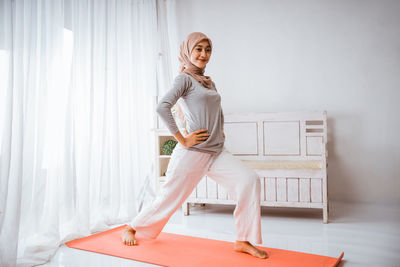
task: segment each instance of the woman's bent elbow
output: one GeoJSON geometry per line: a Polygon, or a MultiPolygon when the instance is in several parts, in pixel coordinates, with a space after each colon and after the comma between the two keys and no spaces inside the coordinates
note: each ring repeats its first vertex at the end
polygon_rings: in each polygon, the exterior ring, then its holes
{"type": "Polygon", "coordinates": [[[162,114],[164,111],[164,107],[161,105],[157,105],[156,110],[156,111],[158,114],[162,114]]]}

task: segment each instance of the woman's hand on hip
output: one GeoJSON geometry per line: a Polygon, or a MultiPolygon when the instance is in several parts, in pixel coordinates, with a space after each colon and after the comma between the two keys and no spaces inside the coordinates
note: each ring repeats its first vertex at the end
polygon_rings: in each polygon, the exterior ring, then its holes
{"type": "Polygon", "coordinates": [[[185,131],[184,144],[182,144],[186,147],[190,147],[203,142],[208,139],[208,138],[210,135],[211,134],[207,133],[207,129],[200,129],[189,134],[186,129],[185,131]]]}

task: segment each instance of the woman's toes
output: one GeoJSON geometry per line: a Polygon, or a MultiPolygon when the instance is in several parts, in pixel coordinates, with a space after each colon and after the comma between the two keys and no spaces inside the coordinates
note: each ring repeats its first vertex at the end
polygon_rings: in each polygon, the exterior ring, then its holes
{"type": "Polygon", "coordinates": [[[262,258],[268,258],[269,256],[268,255],[265,251],[261,250],[259,250],[260,252],[259,257],[262,258]]]}
{"type": "Polygon", "coordinates": [[[137,241],[135,237],[135,232],[131,231],[128,229],[124,231],[121,236],[123,243],[124,244],[130,246],[136,245],[137,243],[137,241]]]}

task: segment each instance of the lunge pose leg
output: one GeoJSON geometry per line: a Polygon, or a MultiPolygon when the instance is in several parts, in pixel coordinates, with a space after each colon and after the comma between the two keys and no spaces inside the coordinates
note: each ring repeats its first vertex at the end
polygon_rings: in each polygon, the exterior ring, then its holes
{"type": "Polygon", "coordinates": [[[140,231],[141,234],[150,238],[156,238],[175,211],[180,207],[202,178],[212,162],[212,155],[201,152],[186,150],[179,143],[174,149],[166,174],[167,178],[165,183],[162,188],[161,193],[153,202],[153,203],[141,211],[133,220],[122,234],[123,242],[127,245],[133,245],[137,244],[135,236],[136,231],[140,231]]]}
{"type": "Polygon", "coordinates": [[[234,215],[236,230],[236,235],[235,250],[248,253],[261,258],[267,258],[268,256],[266,252],[253,246],[250,242],[262,244],[261,227],[260,198],[261,183],[259,178],[255,172],[238,159],[233,156],[229,151],[224,148],[222,152],[216,159],[206,174],[210,178],[214,180],[225,188],[236,202],[236,207],[234,211],[234,215]]]}

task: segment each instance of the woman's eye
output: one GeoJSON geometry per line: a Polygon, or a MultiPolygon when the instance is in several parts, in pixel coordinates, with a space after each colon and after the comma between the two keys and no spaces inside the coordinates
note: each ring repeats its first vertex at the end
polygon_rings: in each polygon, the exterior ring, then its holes
{"type": "MultiPolygon", "coordinates": [[[[200,48],[195,49],[200,52],[203,50],[200,48]]],[[[211,49],[207,49],[206,52],[207,53],[211,52],[211,49]]]]}

